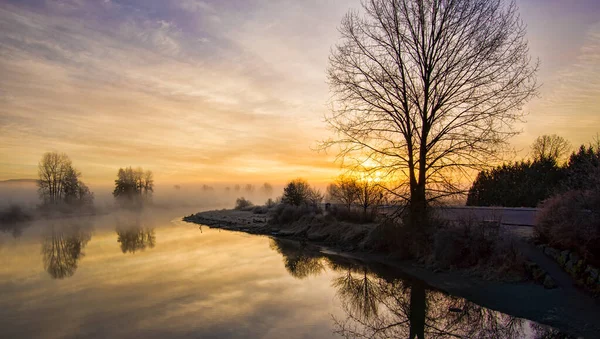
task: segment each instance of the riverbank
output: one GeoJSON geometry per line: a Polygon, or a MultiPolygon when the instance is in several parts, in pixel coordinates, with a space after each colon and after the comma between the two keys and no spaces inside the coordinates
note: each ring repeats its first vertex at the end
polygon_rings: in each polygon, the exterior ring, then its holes
{"type": "Polygon", "coordinates": [[[221,229],[295,240],[312,246],[322,254],[349,258],[373,264],[387,266],[399,271],[408,278],[422,281],[432,288],[453,295],[462,297],[485,307],[518,317],[528,319],[554,327],[577,337],[594,338],[600,331],[600,325],[597,321],[600,317],[600,303],[574,288],[558,288],[550,290],[532,282],[512,282],[487,280],[467,270],[453,271],[441,271],[432,269],[413,261],[371,251],[365,251],[364,246],[377,225],[373,224],[359,225],[339,222],[334,225],[298,222],[283,226],[269,225],[267,216],[263,214],[255,214],[251,211],[219,210],[199,213],[182,218],[185,221],[221,229]]]}

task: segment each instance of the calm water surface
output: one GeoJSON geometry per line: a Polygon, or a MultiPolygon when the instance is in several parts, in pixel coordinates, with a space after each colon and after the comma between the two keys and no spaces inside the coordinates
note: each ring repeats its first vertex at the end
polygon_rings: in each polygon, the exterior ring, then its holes
{"type": "Polygon", "coordinates": [[[484,308],[463,299],[430,290],[415,281],[403,280],[383,267],[366,266],[359,262],[323,255],[298,243],[212,229],[178,221],[187,211],[124,213],[88,218],[65,219],[40,222],[23,229],[0,233],[0,338],[310,338],[380,338],[420,336],[427,338],[552,338],[553,329],[484,308]]]}

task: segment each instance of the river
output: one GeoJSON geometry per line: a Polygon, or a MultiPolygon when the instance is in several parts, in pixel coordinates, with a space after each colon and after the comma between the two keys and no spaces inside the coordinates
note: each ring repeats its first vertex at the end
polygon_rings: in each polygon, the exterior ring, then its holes
{"type": "Polygon", "coordinates": [[[0,338],[358,338],[457,338],[559,338],[559,332],[551,328],[482,307],[466,300],[436,291],[387,267],[368,265],[355,260],[322,254],[301,243],[202,227],[180,221],[181,216],[196,211],[182,210],[164,210],[139,213],[124,212],[101,216],[40,221],[22,228],[0,233],[0,338]]]}

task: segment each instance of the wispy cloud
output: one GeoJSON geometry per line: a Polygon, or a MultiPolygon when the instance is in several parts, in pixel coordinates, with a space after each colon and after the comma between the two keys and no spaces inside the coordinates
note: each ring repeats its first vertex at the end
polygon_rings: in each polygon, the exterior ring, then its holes
{"type": "MultiPolygon", "coordinates": [[[[138,165],[154,169],[158,181],[213,180],[283,181],[295,176],[324,180],[336,174],[336,166],[330,156],[310,151],[316,141],[329,135],[322,121],[329,95],[325,77],[329,49],[338,39],[337,25],[348,8],[359,8],[359,1],[298,1],[236,0],[232,1],[186,0],[89,1],[79,0],[8,0],[0,4],[0,156],[0,179],[35,176],[35,166],[43,151],[54,150],[67,152],[85,176],[94,181],[110,182],[119,166],[138,165]]],[[[557,0],[542,8],[539,0],[522,0],[524,17],[531,28],[534,51],[550,69],[544,73],[542,98],[532,104],[526,136],[563,131],[566,137],[582,131],[589,133],[598,123],[598,54],[598,25],[592,27],[594,8],[588,0],[570,18],[581,16],[576,29],[548,36],[549,19],[565,7],[557,0]]]]}

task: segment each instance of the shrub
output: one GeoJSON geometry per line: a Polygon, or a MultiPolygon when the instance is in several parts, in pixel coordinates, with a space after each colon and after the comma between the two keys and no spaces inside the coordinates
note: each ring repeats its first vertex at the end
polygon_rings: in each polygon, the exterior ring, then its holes
{"type": "Polygon", "coordinates": [[[252,209],[253,214],[267,214],[269,210],[266,206],[254,206],[252,209]]]}
{"type": "Polygon", "coordinates": [[[247,200],[243,197],[239,197],[241,198],[236,199],[235,209],[238,210],[246,210],[253,206],[252,202],[248,200],[247,200]]]}
{"type": "Polygon", "coordinates": [[[4,225],[19,223],[28,221],[32,219],[31,215],[23,210],[21,206],[15,205],[11,205],[5,210],[0,213],[0,224],[6,224],[4,225]]]}
{"type": "Polygon", "coordinates": [[[483,267],[491,270],[493,274],[497,275],[501,273],[514,273],[519,275],[523,274],[524,260],[513,238],[506,235],[496,228],[475,220],[460,220],[458,223],[446,225],[438,230],[433,238],[433,247],[432,256],[435,263],[442,268],[458,268],[483,267]]]}
{"type": "Polygon", "coordinates": [[[597,245],[600,241],[600,192],[595,190],[579,191],[575,190],[563,193],[546,200],[537,215],[534,230],[535,235],[538,241],[549,244],[554,247],[576,251],[586,259],[600,265],[600,249],[597,245]]]}
{"type": "Polygon", "coordinates": [[[297,206],[306,205],[319,206],[323,199],[323,195],[316,189],[310,186],[305,180],[301,179],[295,179],[288,183],[284,189],[284,192],[282,198],[282,202],[285,204],[297,206]]]}
{"type": "Polygon", "coordinates": [[[265,207],[270,208],[272,208],[276,206],[277,205],[276,201],[272,200],[274,199],[269,198],[265,203],[265,207]]]}
{"type": "Polygon", "coordinates": [[[376,211],[374,208],[366,213],[362,211],[358,211],[354,209],[349,209],[345,207],[333,206],[330,210],[329,214],[339,221],[345,221],[353,223],[370,223],[374,221],[376,216],[376,211]]]}
{"type": "Polygon", "coordinates": [[[298,221],[303,218],[312,218],[321,213],[320,208],[313,206],[297,206],[286,204],[279,204],[272,210],[271,215],[270,222],[273,224],[287,224],[292,223],[298,221]]]}

